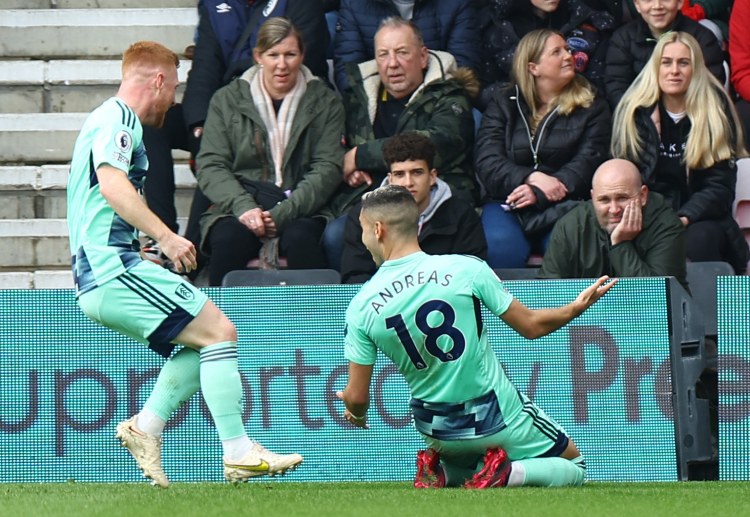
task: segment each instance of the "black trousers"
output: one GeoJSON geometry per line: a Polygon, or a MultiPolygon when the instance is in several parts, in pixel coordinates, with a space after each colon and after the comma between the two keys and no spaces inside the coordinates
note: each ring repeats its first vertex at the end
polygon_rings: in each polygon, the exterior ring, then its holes
{"type": "MultiPolygon", "coordinates": [[[[216,221],[209,231],[206,241],[210,257],[208,264],[210,286],[220,286],[223,278],[229,271],[246,269],[247,262],[258,257],[262,243],[255,234],[234,217],[225,217],[216,221]]],[[[320,218],[299,218],[289,223],[280,236],[279,243],[279,255],[286,258],[288,269],[315,269],[328,267],[321,240],[326,221],[320,218]]]]}
{"type": "MultiPolygon", "coordinates": [[[[191,139],[184,122],[182,104],[176,104],[167,111],[163,128],[144,127],[143,137],[149,162],[149,167],[144,192],[146,202],[150,209],[174,232],[178,232],[177,215],[175,204],[175,186],[174,163],[171,150],[176,149],[197,153],[196,139],[191,139]]],[[[199,221],[201,214],[207,210],[211,201],[196,187],[192,203],[185,235],[192,242],[197,246],[200,241],[199,221]]]]}

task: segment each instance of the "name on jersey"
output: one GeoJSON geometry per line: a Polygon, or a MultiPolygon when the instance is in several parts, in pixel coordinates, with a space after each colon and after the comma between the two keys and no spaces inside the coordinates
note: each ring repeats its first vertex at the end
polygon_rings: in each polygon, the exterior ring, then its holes
{"type": "Polygon", "coordinates": [[[393,281],[389,286],[379,292],[371,302],[371,308],[379,315],[381,310],[391,300],[397,295],[411,288],[428,284],[433,284],[445,287],[449,286],[452,278],[452,274],[445,274],[440,276],[436,270],[429,273],[424,271],[420,271],[414,274],[407,274],[402,279],[393,281]]]}

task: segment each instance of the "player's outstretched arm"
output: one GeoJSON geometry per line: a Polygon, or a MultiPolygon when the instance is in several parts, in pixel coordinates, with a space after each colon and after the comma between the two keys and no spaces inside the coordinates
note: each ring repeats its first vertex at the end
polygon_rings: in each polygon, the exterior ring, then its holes
{"type": "Polygon", "coordinates": [[[501,317],[505,322],[525,338],[534,339],[544,336],[560,328],[581,314],[603,296],[616,283],[616,279],[610,280],[609,276],[603,276],[593,284],[582,291],[574,301],[569,304],[557,308],[545,309],[529,309],[519,301],[514,299],[510,306],[501,317]]]}

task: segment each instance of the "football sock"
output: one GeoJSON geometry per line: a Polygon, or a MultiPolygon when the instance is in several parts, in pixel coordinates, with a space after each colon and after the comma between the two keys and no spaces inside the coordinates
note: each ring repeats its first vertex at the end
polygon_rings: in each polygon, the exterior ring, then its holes
{"type": "Polygon", "coordinates": [[[241,460],[252,447],[253,443],[246,434],[239,437],[222,441],[222,445],[224,457],[229,460],[237,461],[241,460]]]}
{"type": "Polygon", "coordinates": [[[181,349],[164,364],[158,376],[154,387],[141,412],[137,416],[136,425],[142,431],[148,434],[159,436],[163,430],[166,423],[175,410],[183,403],[192,397],[200,389],[199,366],[199,353],[194,350],[186,347],[181,349]]]}
{"type": "Polygon", "coordinates": [[[236,342],[231,341],[214,344],[200,349],[200,384],[204,399],[209,409],[221,440],[225,441],[246,436],[242,416],[242,386],[238,368],[238,359],[236,342]]]}
{"type": "Polygon", "coordinates": [[[136,425],[137,429],[148,435],[157,436],[161,436],[166,425],[166,421],[147,408],[145,407],[137,414],[136,421],[136,425]]]}
{"type": "Polygon", "coordinates": [[[511,473],[508,482],[508,486],[543,486],[547,487],[581,485],[585,480],[586,475],[584,458],[580,456],[572,460],[559,457],[543,458],[535,458],[513,461],[511,473]]]}

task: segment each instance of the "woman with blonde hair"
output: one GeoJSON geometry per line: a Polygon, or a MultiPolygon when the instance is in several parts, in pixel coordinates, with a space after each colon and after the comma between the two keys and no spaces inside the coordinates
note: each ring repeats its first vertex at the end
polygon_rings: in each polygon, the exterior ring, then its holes
{"type": "Polygon", "coordinates": [[[475,149],[475,168],[489,201],[483,205],[482,221],[488,243],[488,263],[494,268],[524,267],[531,252],[543,253],[554,222],[579,202],[588,198],[594,171],[606,158],[611,126],[610,112],[605,101],[596,98],[593,89],[585,78],[576,74],[570,49],[560,33],[549,29],[531,31],[522,38],[515,52],[513,64],[514,83],[507,89],[494,93],[482,118],[475,149]]]}
{"type": "Polygon", "coordinates": [[[687,229],[687,256],[690,261],[711,261],[720,260],[730,262],[738,273],[744,273],[750,255],[745,240],[732,216],[737,169],[736,159],[746,155],[740,123],[731,101],[722,86],[706,67],[699,43],[689,34],[682,32],[668,32],[660,38],[649,61],[626,92],[615,111],[611,152],[614,157],[631,160],[639,166],[645,184],[653,191],[660,193],[670,202],[687,229]]]}

